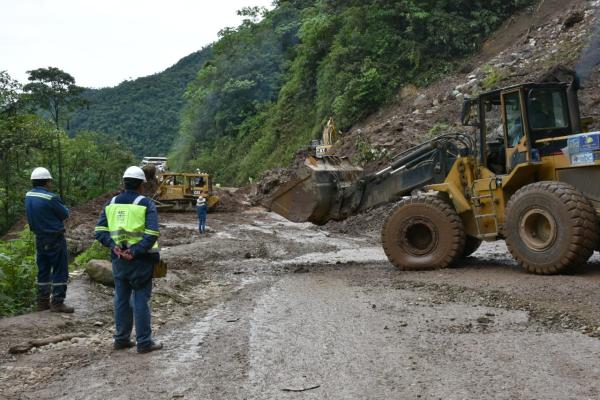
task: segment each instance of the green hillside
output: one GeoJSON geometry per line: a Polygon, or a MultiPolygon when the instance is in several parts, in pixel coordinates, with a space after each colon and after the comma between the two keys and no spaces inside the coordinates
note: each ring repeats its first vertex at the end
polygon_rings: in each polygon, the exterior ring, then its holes
{"type": "Polygon", "coordinates": [[[249,8],[242,11],[248,19],[238,28],[224,30],[219,41],[214,45],[211,60],[205,64],[185,93],[186,102],[179,137],[171,153],[172,164],[180,169],[197,168],[214,172],[219,181],[230,184],[246,183],[249,177],[255,177],[266,169],[287,164],[296,150],[317,136],[330,115],[334,116],[341,128],[346,129],[375,111],[391,99],[403,84],[426,85],[456,67],[461,60],[478,50],[481,43],[510,15],[531,2],[527,0],[451,1],[404,0],[277,0],[272,11],[249,8]]]}
{"type": "Polygon", "coordinates": [[[130,81],[125,81],[113,88],[95,89],[87,90],[83,95],[89,102],[89,107],[75,112],[70,121],[69,131],[70,135],[87,130],[103,132],[116,137],[138,156],[166,154],[171,146],[179,128],[180,113],[184,103],[182,95],[188,83],[193,80],[200,67],[211,57],[211,50],[209,46],[184,58],[163,72],[130,81]]]}

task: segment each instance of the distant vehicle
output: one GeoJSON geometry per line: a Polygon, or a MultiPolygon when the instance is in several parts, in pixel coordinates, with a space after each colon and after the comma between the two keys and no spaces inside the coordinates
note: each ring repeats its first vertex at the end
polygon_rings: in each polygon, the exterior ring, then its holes
{"type": "Polygon", "coordinates": [[[168,170],[168,158],[166,157],[144,157],[141,163],[142,168],[147,165],[152,164],[156,166],[157,172],[162,173],[168,170]]]}

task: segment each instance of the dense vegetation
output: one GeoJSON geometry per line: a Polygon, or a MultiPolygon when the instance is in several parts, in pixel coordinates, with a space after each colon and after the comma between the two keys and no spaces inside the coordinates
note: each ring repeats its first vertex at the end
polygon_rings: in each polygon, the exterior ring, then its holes
{"type": "Polygon", "coordinates": [[[36,300],[36,282],[37,270],[35,262],[35,248],[33,235],[27,230],[24,230],[19,239],[9,242],[4,242],[0,241],[0,316],[13,315],[31,309],[36,300]]]}
{"type": "Polygon", "coordinates": [[[76,111],[71,118],[69,129],[71,136],[82,130],[100,131],[115,137],[138,157],[147,156],[166,155],[179,129],[179,115],[184,103],[182,95],[188,83],[193,80],[200,67],[211,55],[211,48],[206,48],[182,59],[178,63],[164,71],[150,76],[124,82],[114,88],[94,89],[87,90],[82,96],[88,101],[89,106],[76,111]]]}
{"type": "Polygon", "coordinates": [[[51,170],[55,177],[57,190],[59,185],[57,173],[60,153],[63,176],[64,200],[71,206],[95,197],[118,186],[123,169],[134,161],[132,154],[119,145],[118,141],[105,134],[93,132],[82,132],[73,138],[69,138],[63,129],[56,129],[56,122],[35,114],[29,104],[30,99],[28,93],[21,93],[19,85],[4,72],[0,70],[0,235],[9,229],[15,221],[23,216],[24,206],[24,195],[31,186],[30,175],[34,167],[43,166],[51,170]]]}
{"type": "MultiPolygon", "coordinates": [[[[75,104],[80,104],[74,80],[70,75],[56,68],[30,70],[30,83],[23,88],[4,71],[0,71],[0,235],[5,232],[24,214],[24,195],[31,187],[30,174],[34,167],[41,166],[49,168],[54,176],[57,188],[62,187],[66,204],[71,205],[86,201],[118,186],[123,169],[132,163],[133,155],[122,147],[112,136],[93,132],[82,132],[70,139],[62,128],[75,104]],[[58,169],[62,170],[62,181],[57,174],[58,169]]],[[[26,227],[19,239],[6,242],[0,240],[0,316],[16,314],[31,309],[36,297],[36,280],[35,249],[33,236],[26,227]]]]}
{"type": "Polygon", "coordinates": [[[346,129],[391,99],[404,83],[425,85],[455,67],[458,61],[475,51],[482,42],[507,16],[531,1],[525,0],[457,1],[403,0],[278,0],[271,11],[248,8],[240,11],[247,18],[238,28],[222,30],[220,39],[214,46],[211,60],[205,64],[185,93],[187,103],[183,115],[180,135],[171,155],[171,164],[180,169],[198,168],[212,171],[221,182],[238,184],[245,182],[267,168],[286,164],[297,149],[317,136],[330,115],[334,116],[340,127],[346,129]]]}

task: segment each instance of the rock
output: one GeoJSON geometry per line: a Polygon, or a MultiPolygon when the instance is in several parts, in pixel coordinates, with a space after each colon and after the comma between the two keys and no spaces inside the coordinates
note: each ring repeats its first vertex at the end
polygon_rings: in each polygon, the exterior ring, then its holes
{"type": "Polygon", "coordinates": [[[413,104],[415,107],[424,106],[428,105],[429,103],[425,94],[422,94],[418,95],[413,104]]]}
{"type": "Polygon", "coordinates": [[[87,264],[85,268],[86,272],[92,280],[96,282],[104,285],[114,287],[114,281],[112,273],[112,266],[111,262],[103,260],[90,260],[87,264]]]}
{"type": "Polygon", "coordinates": [[[567,30],[584,20],[585,14],[583,11],[574,11],[569,14],[565,19],[562,26],[563,30],[567,30]]]}
{"type": "Polygon", "coordinates": [[[410,97],[415,97],[418,92],[418,88],[415,86],[410,84],[403,87],[400,92],[400,96],[402,99],[406,99],[410,97]]]}

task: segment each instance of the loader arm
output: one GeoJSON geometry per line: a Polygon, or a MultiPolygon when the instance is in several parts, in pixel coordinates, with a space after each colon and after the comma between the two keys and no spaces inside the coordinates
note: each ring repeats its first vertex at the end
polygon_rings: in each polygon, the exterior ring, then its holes
{"type": "Polygon", "coordinates": [[[347,160],[334,157],[319,159],[310,158],[306,160],[303,170],[298,174],[298,178],[287,183],[276,191],[266,205],[273,211],[294,222],[311,222],[320,226],[331,220],[342,220],[368,209],[397,200],[426,185],[443,182],[457,157],[469,153],[473,146],[471,139],[463,134],[441,136],[410,149],[396,156],[389,166],[378,172],[370,175],[363,175],[362,169],[352,166],[347,160]]]}

